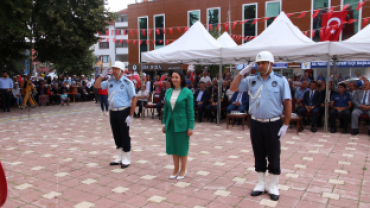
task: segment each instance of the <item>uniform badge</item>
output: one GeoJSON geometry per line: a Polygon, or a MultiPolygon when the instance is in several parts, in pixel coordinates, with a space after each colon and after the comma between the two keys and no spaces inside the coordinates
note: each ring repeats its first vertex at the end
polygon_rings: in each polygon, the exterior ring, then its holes
{"type": "Polygon", "coordinates": [[[256,81],[252,81],[252,84],[251,84],[253,88],[256,84],[256,81]]]}
{"type": "Polygon", "coordinates": [[[275,81],[273,81],[272,84],[273,87],[276,87],[277,86],[277,82],[275,81]]]}
{"type": "Polygon", "coordinates": [[[110,88],[113,88],[113,84],[110,84],[110,88]]]}
{"type": "Polygon", "coordinates": [[[122,83],[120,87],[122,90],[124,87],[124,85],[122,83]]]}

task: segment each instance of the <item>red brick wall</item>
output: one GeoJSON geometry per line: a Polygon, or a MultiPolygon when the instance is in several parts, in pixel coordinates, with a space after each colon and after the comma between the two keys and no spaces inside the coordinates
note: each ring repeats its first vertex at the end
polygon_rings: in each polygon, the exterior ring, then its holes
{"type": "MultiPolygon", "coordinates": [[[[201,22],[206,25],[207,17],[207,8],[216,7],[221,7],[221,23],[227,22],[229,5],[228,0],[160,0],[158,1],[136,4],[129,5],[127,10],[128,14],[128,28],[137,28],[138,22],[138,17],[144,16],[148,16],[149,28],[153,28],[153,16],[157,14],[165,14],[165,27],[183,26],[187,26],[187,11],[194,10],[201,10],[201,22]]],[[[231,4],[231,21],[242,20],[242,4],[258,3],[258,18],[265,17],[265,8],[266,0],[230,0],[231,4]]],[[[311,10],[311,0],[281,0],[282,10],[286,13],[298,12],[311,10]]],[[[303,18],[298,19],[298,14],[291,17],[292,22],[303,31],[310,30],[311,26],[311,16],[309,11],[303,18]]],[[[129,44],[129,64],[138,63],[138,42],[135,45],[129,44]]],[[[238,35],[242,35],[242,27],[239,23],[232,31],[232,34],[238,35]]],[[[180,37],[181,33],[175,32],[172,36],[167,30],[166,39],[176,39],[180,37]]],[[[370,17],[370,7],[364,7],[362,17],[370,17]]],[[[258,26],[258,35],[265,29],[265,23],[259,21],[258,26]]],[[[340,5],[341,0],[331,0],[331,6],[335,6],[340,5]]],[[[138,39],[136,32],[132,38],[130,35],[129,39],[138,39]]],[[[150,40],[154,39],[154,32],[152,32],[149,38],[150,40]]],[[[150,51],[154,48],[152,41],[150,41],[150,51]]],[[[241,40],[236,43],[241,44],[241,40]]]]}

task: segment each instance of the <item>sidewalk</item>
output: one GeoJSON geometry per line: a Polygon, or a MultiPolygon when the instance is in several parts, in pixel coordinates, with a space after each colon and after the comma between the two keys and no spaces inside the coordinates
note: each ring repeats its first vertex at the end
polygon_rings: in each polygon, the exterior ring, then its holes
{"type": "Polygon", "coordinates": [[[276,202],[270,201],[267,194],[255,198],[249,195],[257,181],[254,171],[254,159],[247,127],[243,132],[240,126],[230,127],[227,131],[225,123],[220,126],[207,123],[196,123],[189,150],[188,173],[183,181],[169,180],[168,178],[172,172],[172,157],[165,154],[165,136],[161,131],[162,126],[157,118],[135,119],[130,129],[132,140],[132,162],[130,167],[124,170],[117,167],[110,167],[109,162],[115,157],[116,153],[108,117],[100,115],[100,105],[90,102],[84,103],[71,103],[71,106],[57,106],[39,107],[28,110],[12,109],[11,113],[0,114],[0,159],[5,169],[9,186],[8,199],[4,207],[8,208],[23,207],[74,207],[78,208],[91,207],[248,207],[362,207],[370,207],[370,178],[369,137],[365,131],[353,138],[350,134],[328,134],[305,131],[298,135],[295,128],[289,129],[287,134],[281,141],[282,150],[281,157],[282,173],[280,179],[280,200],[276,202]]]}

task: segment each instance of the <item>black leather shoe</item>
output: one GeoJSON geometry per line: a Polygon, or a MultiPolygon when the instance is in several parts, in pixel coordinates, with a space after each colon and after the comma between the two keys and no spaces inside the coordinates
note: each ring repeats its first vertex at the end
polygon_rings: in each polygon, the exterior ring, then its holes
{"type": "Polygon", "coordinates": [[[359,133],[358,129],[353,129],[353,132],[352,130],[351,135],[355,135],[359,134],[359,133]]]}
{"type": "Polygon", "coordinates": [[[311,129],[311,131],[315,133],[316,131],[317,133],[317,127],[316,126],[312,126],[311,129]]]}
{"type": "Polygon", "coordinates": [[[11,112],[10,109],[7,109],[7,112],[11,112]]]}
{"type": "Polygon", "coordinates": [[[259,196],[264,193],[266,193],[266,191],[262,192],[264,191],[255,191],[253,189],[250,195],[253,196],[259,196]]]}
{"type": "Polygon", "coordinates": [[[129,165],[121,164],[121,169],[123,169],[129,167],[129,165]]]}
{"type": "Polygon", "coordinates": [[[111,162],[110,165],[111,166],[120,165],[122,163],[111,162]]]}
{"type": "Polygon", "coordinates": [[[337,129],[335,128],[331,128],[330,131],[332,133],[336,133],[337,131],[337,129]]]}
{"type": "Polygon", "coordinates": [[[270,199],[274,201],[278,201],[279,199],[279,195],[269,194],[270,195],[270,199]]]}
{"type": "Polygon", "coordinates": [[[345,128],[343,128],[342,133],[344,134],[348,133],[347,129],[345,128]]]}

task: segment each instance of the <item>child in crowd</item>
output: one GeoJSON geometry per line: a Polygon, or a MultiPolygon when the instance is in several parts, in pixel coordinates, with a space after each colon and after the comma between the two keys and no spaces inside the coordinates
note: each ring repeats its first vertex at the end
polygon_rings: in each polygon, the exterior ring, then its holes
{"type": "Polygon", "coordinates": [[[62,95],[60,96],[61,98],[62,105],[63,107],[65,102],[67,106],[69,106],[69,102],[70,100],[66,91],[67,90],[64,90],[62,95]]]}

